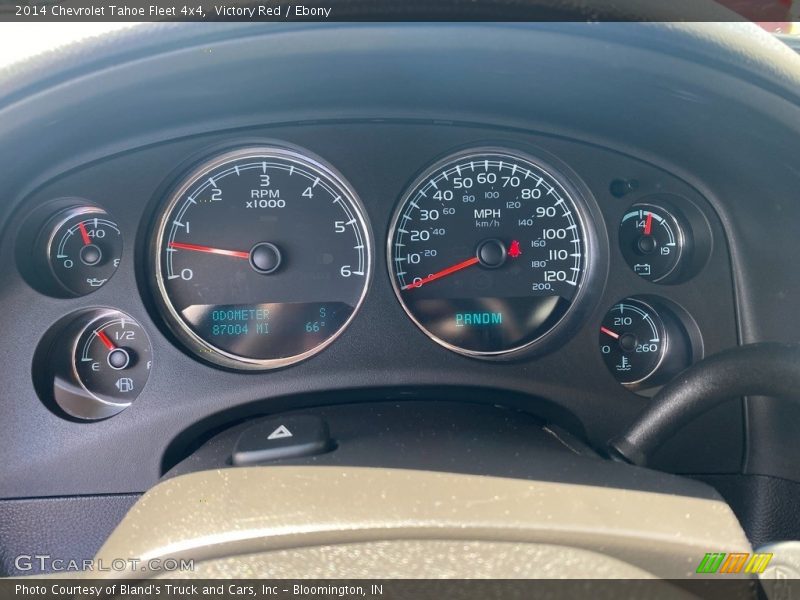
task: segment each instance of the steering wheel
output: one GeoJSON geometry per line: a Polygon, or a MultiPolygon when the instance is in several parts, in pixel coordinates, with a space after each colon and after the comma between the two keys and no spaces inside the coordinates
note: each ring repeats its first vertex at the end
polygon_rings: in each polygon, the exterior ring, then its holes
{"type": "Polygon", "coordinates": [[[756,343],[733,348],[708,357],[687,369],[657,393],[644,411],[626,431],[609,442],[609,453],[612,458],[644,467],[652,455],[668,438],[688,422],[726,400],[740,396],[762,395],[800,400],[800,344],[756,343]]]}

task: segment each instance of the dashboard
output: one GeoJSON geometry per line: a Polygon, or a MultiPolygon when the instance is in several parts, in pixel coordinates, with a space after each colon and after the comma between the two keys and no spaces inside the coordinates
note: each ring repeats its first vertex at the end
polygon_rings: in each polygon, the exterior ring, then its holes
{"type": "MultiPolygon", "coordinates": [[[[271,370],[309,359],[333,343],[356,317],[373,279],[376,246],[363,204],[350,184],[308,151],[279,144],[237,147],[205,159],[175,184],[140,236],[150,240],[141,271],[164,325],[195,357],[232,370],[271,370]]],[[[475,358],[512,360],[549,344],[561,345],[584,317],[608,268],[608,232],[602,212],[589,188],[544,166],[540,159],[509,148],[480,146],[452,154],[423,170],[398,202],[385,237],[387,272],[399,304],[423,333],[448,350],[475,358]]],[[[33,286],[53,296],[85,297],[109,283],[122,262],[124,242],[120,226],[99,204],[68,194],[56,200],[36,202],[36,211],[23,222],[17,248],[19,266],[33,286]]],[[[73,418],[108,416],[104,404],[129,405],[146,385],[153,358],[148,336],[135,319],[122,313],[101,316],[92,313],[72,319],[68,328],[78,331],[74,341],[57,330],[49,332],[57,345],[76,348],[73,357],[43,352],[45,363],[65,364],[54,394],[55,402],[73,418]]],[[[619,253],[635,274],[652,283],[686,282],[704,267],[710,256],[711,231],[702,211],[661,178],[641,194],[639,178],[615,179],[607,182],[607,195],[630,203],[618,223],[619,253]]],[[[702,338],[690,315],[667,307],[667,297],[650,302],[628,298],[611,307],[602,325],[600,350],[611,372],[623,385],[646,389],[673,376],[702,354],[702,338]]],[[[644,173],[642,167],[609,165],[619,171],[644,173]]],[[[386,231],[385,215],[379,215],[377,229],[386,231]]]]}
{"type": "MultiPolygon", "coordinates": [[[[341,388],[399,388],[378,394],[402,394],[403,386],[499,388],[531,396],[534,409],[566,410],[591,423],[593,411],[635,410],[657,386],[699,357],[734,344],[736,329],[730,261],[725,234],[709,202],[679,178],[629,156],[573,140],[470,124],[356,121],[344,123],[297,124],[173,140],[99,160],[42,186],[15,216],[12,228],[22,297],[40,294],[38,341],[32,362],[41,410],[59,426],[137,435],[135,423],[170,414],[185,427],[206,411],[216,412],[244,400],[265,403],[292,394],[311,395],[341,388]]],[[[99,459],[116,463],[130,448],[124,445],[99,459]]]]}
{"type": "MultiPolygon", "coordinates": [[[[48,77],[10,76],[0,111],[0,150],[3,154],[0,258],[2,389],[0,393],[0,498],[7,500],[139,496],[216,435],[257,416],[352,405],[348,436],[381,436],[380,425],[356,415],[381,402],[402,422],[402,408],[445,402],[479,413],[494,405],[599,449],[638,414],[662,385],[704,357],[748,341],[800,339],[800,324],[788,317],[800,280],[792,255],[774,250],[794,242],[798,172],[795,163],[798,108],[791,49],[770,48],[786,62],[760,69],[758,42],[748,61],[721,60],[717,50],[731,38],[730,25],[575,24],[432,24],[152,26],[53,60],[48,77]]],[[[795,428],[798,408],[776,401],[737,398],[703,415],[668,441],[652,462],[656,468],[739,485],[743,475],[799,482],[795,428]]],[[[409,419],[402,427],[449,427],[460,419],[455,408],[439,422],[409,419]]],[[[507,431],[487,425],[491,448],[507,431]]]]}

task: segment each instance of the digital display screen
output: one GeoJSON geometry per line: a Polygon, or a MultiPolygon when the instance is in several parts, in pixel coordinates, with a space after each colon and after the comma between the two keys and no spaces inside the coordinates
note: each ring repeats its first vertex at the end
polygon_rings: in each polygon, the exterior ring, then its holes
{"type": "Polygon", "coordinates": [[[499,298],[493,297],[436,299],[432,298],[414,298],[410,293],[407,302],[415,315],[433,335],[468,350],[495,351],[524,344],[532,340],[541,329],[552,325],[565,313],[568,303],[558,296],[522,297],[499,298]]]}
{"type": "Polygon", "coordinates": [[[314,348],[324,341],[344,324],[353,312],[353,306],[340,302],[270,303],[246,305],[192,305],[182,310],[182,315],[201,337],[220,349],[239,356],[257,359],[277,359],[301,354],[314,348]]]}

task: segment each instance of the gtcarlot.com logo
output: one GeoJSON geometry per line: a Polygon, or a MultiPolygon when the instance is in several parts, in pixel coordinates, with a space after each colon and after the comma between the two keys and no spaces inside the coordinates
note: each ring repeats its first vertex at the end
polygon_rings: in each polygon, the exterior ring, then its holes
{"type": "Polygon", "coordinates": [[[21,572],[35,571],[46,572],[86,571],[103,572],[157,572],[194,571],[194,559],[155,558],[144,561],[137,558],[114,559],[109,561],[101,559],[71,559],[55,558],[47,554],[34,554],[16,556],[14,563],[17,570],[21,572]]]}

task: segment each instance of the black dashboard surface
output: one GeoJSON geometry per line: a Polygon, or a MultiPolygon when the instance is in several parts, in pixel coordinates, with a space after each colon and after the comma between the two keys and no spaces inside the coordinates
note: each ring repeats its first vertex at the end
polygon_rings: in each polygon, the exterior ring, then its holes
{"type": "MultiPolygon", "coordinates": [[[[714,42],[687,30],[654,25],[374,25],[359,26],[246,28],[181,30],[174,44],[132,44],[117,66],[81,59],[60,81],[24,82],[0,109],[1,183],[3,188],[0,293],[4,313],[0,349],[2,361],[0,498],[17,498],[143,492],[162,476],[164,454],[176,438],[197,435],[247,416],[353,400],[451,398],[456,388],[465,400],[522,408],[601,445],[633,417],[648,400],[618,385],[605,367],[597,346],[598,327],[609,306],[629,295],[659,296],[682,308],[697,326],[705,355],[745,341],[798,339],[800,324],[787,318],[800,281],[791,253],[780,251],[793,243],[798,173],[790,158],[796,155],[798,104],[781,68],[750,77],[751,65],[704,60],[714,42]],[[258,375],[213,368],[184,351],[154,309],[149,249],[155,212],[168,190],[191,165],[223,148],[275,141],[306,148],[335,166],[359,194],[371,225],[377,265],[363,307],[343,335],[319,355],[290,367],[258,375]],[[509,146],[554,159],[595,198],[602,215],[592,225],[598,233],[601,281],[577,328],[549,352],[502,363],[467,359],[432,343],[404,314],[392,291],[384,255],[390,216],[404,189],[428,164],[457,149],[488,144],[509,146]],[[153,346],[153,367],[147,386],[131,408],[110,419],[86,424],[67,420],[41,400],[43,384],[34,373],[41,340],[55,322],[84,307],[113,307],[129,313],[146,328],[153,346]],[[85,198],[102,206],[118,221],[127,246],[117,274],[98,291],[78,299],[56,298],[40,292],[24,278],[18,236],[34,207],[64,196],[85,198]],[[696,207],[706,221],[712,242],[701,268],[687,281],[666,285],[647,282],[630,270],[619,252],[617,225],[630,204],[654,194],[671,194],[696,207]],[[638,188],[620,198],[610,192],[616,179],[636,179],[638,188]]],[[[752,428],[791,429],[796,409],[736,400],[693,424],[666,446],[657,464],[673,471],[698,473],[759,472],[798,478],[789,430],[766,436],[752,428]],[[765,461],[772,443],[783,446],[779,459],[765,461]],[[753,449],[746,441],[755,434],[768,441],[753,449]]]]}
{"type": "MultiPolygon", "coordinates": [[[[98,291],[76,299],[37,297],[37,308],[8,325],[8,343],[25,336],[43,338],[48,328],[67,313],[85,306],[117,307],[137,319],[149,333],[153,346],[153,369],[146,387],[132,407],[114,418],[90,424],[65,421],[30,394],[28,411],[15,410],[15,416],[39,422],[39,442],[60,450],[9,462],[20,466],[19,479],[3,478],[7,485],[27,496],[90,493],[124,493],[144,490],[155,482],[165,446],[176,434],[194,422],[238,406],[268,411],[292,403],[291,394],[301,394],[314,403],[314,393],[374,388],[379,399],[385,387],[405,388],[412,398],[415,386],[471,386],[487,389],[478,399],[502,404],[504,391],[529,394],[531,410],[558,420],[558,413],[570,413],[573,427],[600,444],[614,429],[597,427],[609,412],[631,415],[647,401],[622,388],[607,372],[597,346],[598,321],[610,305],[631,294],[650,294],[667,298],[687,310],[700,328],[706,353],[734,345],[736,328],[730,267],[722,227],[714,223],[715,244],[709,264],[688,283],[668,286],[647,282],[631,271],[618,254],[616,238],[605,244],[608,267],[601,258],[596,268],[609,271],[604,293],[584,318],[585,324],[562,341],[561,347],[542,356],[524,357],[505,363],[479,361],[456,355],[430,342],[404,315],[391,290],[381,251],[390,213],[412,174],[452,148],[481,145],[488,140],[500,145],[516,145],[557,156],[576,173],[596,197],[604,218],[593,226],[614,239],[615,226],[633,201],[656,193],[678,195],[702,206],[713,217],[704,200],[686,184],[642,162],[594,147],[530,133],[455,123],[383,122],[299,124],[199,136],[125,153],[77,170],[38,190],[26,203],[36,207],[49,199],[70,196],[96,201],[113,214],[130,247],[114,277],[98,291]],[[256,140],[276,139],[305,147],[335,163],[360,194],[376,239],[377,264],[363,308],[344,334],[320,354],[300,364],[263,374],[241,374],[214,368],[183,352],[153,307],[152,260],[149,254],[153,211],[187,157],[201,156],[210,149],[256,140]],[[609,190],[612,180],[621,176],[640,181],[637,192],[616,199],[609,190]],[[66,469],[60,481],[55,463],[87,466],[79,479],[66,469]]],[[[37,295],[25,282],[17,281],[18,296],[5,305],[30,306],[37,295]]],[[[4,439],[6,457],[26,447],[13,431],[4,439]]],[[[31,373],[20,368],[9,382],[16,387],[31,381],[31,373]]],[[[740,423],[726,418],[727,411],[716,416],[733,432],[740,423]]]]}

